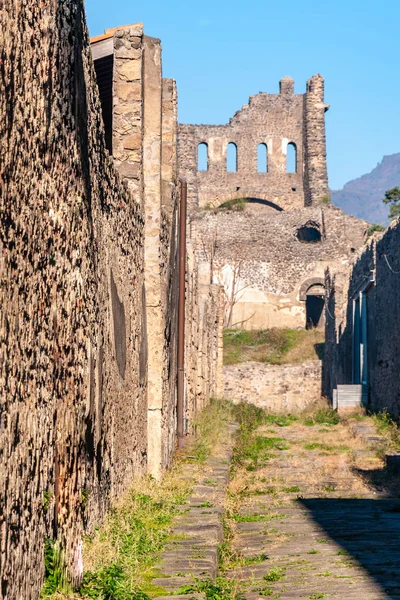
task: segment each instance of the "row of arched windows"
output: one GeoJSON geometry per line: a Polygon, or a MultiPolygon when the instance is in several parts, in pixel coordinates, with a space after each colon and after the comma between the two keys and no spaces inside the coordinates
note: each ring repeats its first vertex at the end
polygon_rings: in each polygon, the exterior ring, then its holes
{"type": "MultiPolygon", "coordinates": [[[[230,142],[227,147],[226,164],[227,172],[238,172],[238,153],[237,144],[230,142]]],[[[257,171],[260,173],[268,173],[268,147],[266,143],[260,143],[257,148],[257,171]]],[[[286,164],[286,173],[297,173],[297,148],[295,143],[292,142],[287,145],[286,164]]],[[[203,142],[198,145],[198,171],[207,171],[209,166],[208,153],[208,144],[203,142]]]]}

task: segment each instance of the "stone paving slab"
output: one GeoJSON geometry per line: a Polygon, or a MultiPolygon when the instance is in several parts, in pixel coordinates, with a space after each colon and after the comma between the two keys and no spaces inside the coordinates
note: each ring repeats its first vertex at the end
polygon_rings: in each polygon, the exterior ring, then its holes
{"type": "MultiPolygon", "coordinates": [[[[160,555],[156,568],[160,575],[152,580],[153,585],[163,588],[170,593],[177,592],[183,586],[193,585],[195,578],[207,579],[215,579],[218,572],[218,546],[223,540],[223,530],[222,519],[227,484],[229,480],[230,464],[232,454],[233,436],[237,428],[236,424],[230,424],[227,434],[225,450],[218,457],[212,456],[206,461],[205,466],[206,473],[193,488],[192,493],[186,504],[180,507],[181,513],[175,518],[171,532],[172,539],[166,543],[165,551],[160,555]]],[[[200,600],[205,598],[205,594],[190,593],[183,597],[187,600],[192,597],[200,600]]],[[[174,600],[182,596],[173,594],[174,600]]]]}
{"type": "Polygon", "coordinates": [[[367,465],[375,471],[382,467],[374,453],[374,445],[381,444],[383,440],[370,425],[361,427],[357,425],[346,434],[344,425],[337,426],[336,431],[340,434],[342,446],[347,434],[349,449],[323,452],[323,448],[310,450],[316,430],[320,437],[323,430],[292,425],[263,435],[275,435],[286,440],[291,448],[285,451],[274,450],[276,456],[269,459],[267,465],[256,469],[253,477],[261,479],[256,491],[262,491],[263,484],[268,493],[247,497],[238,511],[240,518],[235,524],[235,533],[231,548],[246,560],[265,556],[265,560],[249,566],[235,567],[225,572],[226,577],[237,582],[244,597],[249,600],[258,600],[267,597],[285,599],[319,598],[349,600],[400,600],[400,502],[384,490],[378,490],[357,476],[357,467],[368,474],[367,465]],[[364,445],[352,447],[352,436],[358,436],[364,445]]]}

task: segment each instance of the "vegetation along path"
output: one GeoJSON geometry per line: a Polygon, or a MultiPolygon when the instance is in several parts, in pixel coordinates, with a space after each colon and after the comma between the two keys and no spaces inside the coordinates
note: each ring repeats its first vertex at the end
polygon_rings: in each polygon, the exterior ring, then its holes
{"type": "Polygon", "coordinates": [[[103,525],[84,540],[84,579],[79,589],[73,591],[63,578],[56,546],[49,543],[46,554],[46,579],[41,598],[52,600],[165,600],[167,596],[172,600],[257,600],[265,597],[287,599],[328,599],[361,600],[400,599],[400,477],[386,471],[382,457],[390,450],[400,451],[400,431],[385,414],[377,419],[362,417],[340,420],[337,414],[323,405],[300,417],[272,415],[250,404],[233,405],[227,402],[214,401],[205,409],[197,422],[197,435],[177,456],[174,466],[161,483],[146,477],[135,482],[131,491],[112,507],[103,525]]]}
{"type": "Polygon", "coordinates": [[[385,472],[382,459],[359,436],[355,437],[351,428],[365,431],[371,419],[340,422],[336,414],[324,408],[305,419],[270,416],[253,407],[243,405],[236,409],[241,424],[233,457],[233,475],[230,483],[225,526],[225,542],[222,550],[220,567],[225,579],[230,582],[233,594],[251,600],[261,597],[300,599],[335,598],[374,600],[386,598],[400,598],[400,505],[398,499],[398,481],[385,472]]]}

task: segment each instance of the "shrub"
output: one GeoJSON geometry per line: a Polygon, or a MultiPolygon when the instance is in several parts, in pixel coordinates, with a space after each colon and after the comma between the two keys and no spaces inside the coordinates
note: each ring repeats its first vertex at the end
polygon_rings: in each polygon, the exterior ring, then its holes
{"type": "Polygon", "coordinates": [[[382,225],[374,223],[367,229],[367,235],[368,237],[372,236],[375,232],[381,232],[385,231],[385,227],[382,225]]]}

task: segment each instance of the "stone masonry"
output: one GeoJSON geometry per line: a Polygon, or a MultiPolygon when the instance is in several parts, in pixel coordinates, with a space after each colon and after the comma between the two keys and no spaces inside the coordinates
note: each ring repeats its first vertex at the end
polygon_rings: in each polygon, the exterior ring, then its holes
{"type": "MultiPolygon", "coordinates": [[[[177,182],[177,98],[175,82],[162,79],[160,41],[144,36],[141,24],[106,33],[90,47],[81,0],[59,3],[7,0],[1,12],[1,78],[3,92],[0,99],[0,358],[0,559],[1,597],[5,600],[38,600],[44,574],[44,539],[59,540],[70,580],[78,582],[82,574],[82,534],[99,524],[111,502],[128,488],[133,478],[149,472],[158,478],[170,463],[176,444],[176,323],[177,317],[179,196],[177,182]]],[[[217,370],[221,362],[220,287],[198,285],[197,262],[187,257],[187,309],[192,318],[187,325],[193,353],[187,352],[185,409],[188,429],[197,405],[204,404],[217,390],[217,370]]]]}
{"type": "Polygon", "coordinates": [[[249,362],[242,363],[235,365],[225,366],[223,370],[224,378],[224,397],[236,403],[243,402],[253,404],[276,414],[298,414],[321,399],[321,360],[310,360],[299,364],[277,365],[249,362]]]}
{"type": "Polygon", "coordinates": [[[305,94],[294,94],[294,81],[287,76],[280,81],[280,94],[260,93],[250,98],[248,103],[232,117],[227,125],[179,125],[178,152],[181,174],[187,178],[190,192],[189,203],[191,207],[218,206],[229,199],[238,198],[259,198],[284,210],[312,205],[329,196],[326,159],[325,122],[324,115],[329,107],[324,101],[324,81],[321,75],[315,75],[308,81],[305,94]],[[268,154],[268,172],[257,172],[257,149],[260,144],[266,145],[268,154]],[[235,144],[237,163],[235,172],[227,172],[227,144],[235,144]],[[198,171],[198,146],[205,143],[208,153],[208,165],[206,171],[198,171]],[[288,173],[286,167],[288,144],[294,145],[296,152],[296,172],[288,173]]]}
{"type": "Polygon", "coordinates": [[[345,270],[354,253],[363,245],[368,224],[347,215],[330,205],[326,161],[325,114],[329,107],[324,101],[324,80],[320,74],[308,80],[305,94],[294,94],[294,81],[287,76],[280,81],[280,94],[260,93],[250,98],[249,103],[234,115],[227,125],[178,125],[178,157],[180,174],[188,180],[191,233],[203,280],[223,286],[223,308],[225,325],[250,328],[323,326],[324,315],[322,307],[325,290],[325,270],[329,268],[338,271],[345,270]],[[258,172],[258,149],[260,145],[267,149],[267,172],[258,172]],[[288,172],[287,155],[289,145],[296,149],[296,172],[288,172]],[[236,153],[236,169],[227,163],[228,146],[233,146],[236,153]],[[203,170],[198,158],[200,145],[207,150],[207,168],[203,170]]]}
{"type": "Polygon", "coordinates": [[[236,291],[232,323],[249,329],[260,329],[272,327],[305,327],[309,297],[313,295],[324,297],[326,268],[339,272],[345,272],[359,248],[364,246],[368,224],[344,213],[332,205],[313,206],[280,212],[257,203],[249,203],[240,211],[222,209],[197,211],[192,216],[191,226],[202,268],[214,282],[222,284],[225,291],[225,317],[234,285],[236,291]],[[298,238],[304,228],[320,236],[320,241],[308,242],[298,238]]]}
{"type": "Polygon", "coordinates": [[[327,271],[327,303],[330,314],[326,317],[326,354],[324,368],[324,390],[327,396],[332,397],[333,390],[339,384],[361,384],[370,409],[374,411],[382,411],[386,410],[396,418],[400,418],[400,393],[398,384],[400,367],[400,319],[398,298],[400,293],[400,224],[397,218],[390,225],[384,234],[375,234],[366,247],[356,255],[347,270],[341,273],[331,270],[327,271]]]}

